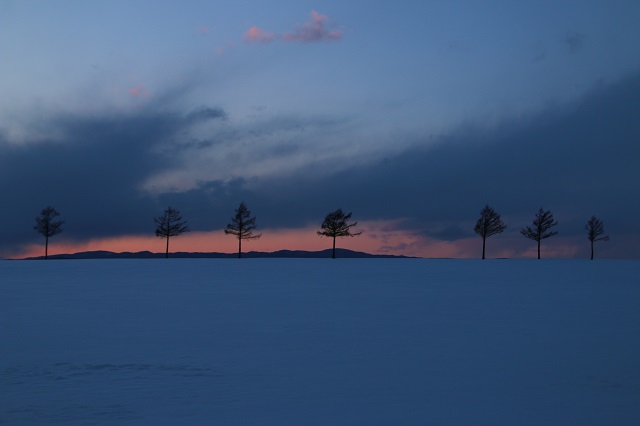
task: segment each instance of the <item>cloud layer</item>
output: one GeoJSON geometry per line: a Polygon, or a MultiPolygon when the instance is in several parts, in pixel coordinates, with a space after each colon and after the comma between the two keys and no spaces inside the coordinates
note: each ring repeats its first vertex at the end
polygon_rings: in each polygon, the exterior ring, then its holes
{"type": "Polygon", "coordinates": [[[265,31],[259,28],[254,26],[249,29],[244,35],[245,42],[250,43],[267,43],[272,41],[276,39],[276,35],[272,33],[265,32],[265,31]]]}
{"type": "Polygon", "coordinates": [[[244,39],[246,43],[266,43],[278,40],[289,42],[296,42],[309,43],[325,41],[335,41],[343,38],[343,31],[338,27],[325,15],[313,10],[310,15],[309,21],[297,25],[293,31],[285,33],[281,35],[266,31],[258,27],[252,27],[244,33],[244,39]]]}
{"type": "Polygon", "coordinates": [[[329,19],[326,15],[322,15],[315,10],[311,12],[310,21],[304,23],[296,27],[295,31],[286,33],[281,37],[284,41],[314,42],[329,40],[340,40],[343,36],[342,31],[337,29],[331,29],[329,19]]]}
{"type": "Polygon", "coordinates": [[[276,117],[250,122],[234,121],[223,107],[202,107],[183,112],[172,112],[151,103],[135,112],[103,114],[55,114],[40,122],[41,134],[56,134],[56,138],[33,138],[25,143],[16,143],[0,130],[0,190],[8,202],[0,212],[0,220],[11,225],[0,239],[0,249],[5,255],[40,240],[32,229],[34,216],[46,205],[55,205],[68,223],[60,239],[84,240],[125,235],[152,235],[154,217],[169,203],[182,211],[194,232],[222,229],[240,200],[245,200],[258,217],[261,229],[289,229],[315,227],[327,212],[338,207],[353,212],[357,221],[388,221],[402,235],[416,235],[416,240],[379,242],[378,251],[422,248],[428,253],[427,243],[453,253],[474,236],[471,230],[481,208],[488,202],[501,213],[510,228],[493,244],[503,252],[522,256],[531,246],[517,234],[540,206],[552,211],[560,223],[556,249],[571,256],[573,244],[586,239],[582,226],[593,213],[602,218],[612,239],[607,245],[611,256],[640,258],[640,247],[629,242],[640,239],[639,169],[636,164],[640,154],[640,124],[634,115],[640,108],[640,73],[597,91],[580,101],[523,118],[509,119],[492,128],[468,124],[435,139],[426,136],[401,152],[387,151],[387,155],[367,157],[363,146],[348,155],[348,146],[330,145],[331,135],[344,132],[347,121],[302,117],[276,117]],[[327,143],[313,143],[328,133],[327,143]],[[210,137],[199,137],[203,125],[210,137]]]}

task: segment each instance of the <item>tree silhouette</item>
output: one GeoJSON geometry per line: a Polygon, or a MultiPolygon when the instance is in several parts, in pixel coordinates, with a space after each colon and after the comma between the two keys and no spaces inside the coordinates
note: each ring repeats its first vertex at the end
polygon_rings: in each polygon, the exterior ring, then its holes
{"type": "Polygon", "coordinates": [[[521,230],[521,234],[527,238],[532,240],[537,241],[537,249],[538,259],[540,259],[540,244],[541,240],[552,237],[558,233],[557,231],[550,231],[550,229],[558,224],[554,219],[552,214],[549,210],[545,211],[541,207],[536,214],[533,221],[533,227],[526,227],[521,230]]]}
{"type": "Polygon", "coordinates": [[[62,220],[53,220],[60,215],[59,212],[49,205],[41,211],[40,215],[35,218],[36,224],[34,228],[36,231],[45,237],[45,260],[48,259],[48,239],[62,232],[63,231],[62,226],[65,222],[62,220]]]}
{"type": "Polygon", "coordinates": [[[154,219],[156,224],[155,235],[166,239],[166,245],[165,258],[168,258],[170,237],[177,236],[189,231],[186,221],[184,221],[179,211],[169,206],[164,211],[163,215],[154,219]]]}
{"type": "Polygon", "coordinates": [[[485,259],[485,251],[486,239],[496,234],[502,233],[506,228],[506,227],[499,214],[488,205],[486,205],[482,210],[474,228],[474,232],[482,238],[483,245],[482,246],[482,259],[485,259]]]}
{"type": "Polygon", "coordinates": [[[261,237],[261,234],[254,234],[253,232],[256,227],[255,223],[256,217],[251,217],[251,213],[244,202],[241,202],[239,206],[235,211],[235,215],[231,219],[231,223],[229,223],[224,231],[225,235],[234,235],[238,240],[238,258],[241,258],[242,252],[242,240],[246,240],[257,239],[261,237]]]}
{"type": "Polygon", "coordinates": [[[602,220],[598,218],[595,215],[590,218],[585,227],[588,233],[587,237],[590,242],[591,248],[591,255],[590,259],[593,260],[594,258],[594,242],[601,241],[608,241],[610,236],[604,236],[604,225],[602,220]]]}
{"type": "Polygon", "coordinates": [[[356,226],[358,222],[348,223],[352,216],[352,212],[345,214],[340,207],[339,209],[326,215],[324,220],[321,226],[321,230],[316,233],[320,236],[324,236],[333,238],[333,245],[332,258],[336,259],[336,237],[352,237],[361,235],[363,232],[351,233],[351,228],[356,226]]]}

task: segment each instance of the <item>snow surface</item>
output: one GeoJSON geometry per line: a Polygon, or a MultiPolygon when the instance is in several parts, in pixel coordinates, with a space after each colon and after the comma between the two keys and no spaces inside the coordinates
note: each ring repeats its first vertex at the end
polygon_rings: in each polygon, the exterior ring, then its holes
{"type": "Polygon", "coordinates": [[[0,261],[0,424],[129,425],[426,425],[640,425],[640,261],[524,260],[326,259],[164,259],[152,260],[0,261]]]}

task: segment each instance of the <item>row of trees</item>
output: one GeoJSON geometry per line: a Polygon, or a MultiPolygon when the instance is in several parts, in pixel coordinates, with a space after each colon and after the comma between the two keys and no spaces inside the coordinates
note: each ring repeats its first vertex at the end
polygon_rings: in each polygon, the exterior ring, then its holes
{"type": "MultiPolygon", "coordinates": [[[[261,238],[261,234],[254,233],[256,226],[256,217],[251,215],[250,211],[244,202],[241,202],[230,222],[225,228],[224,233],[235,237],[238,241],[238,258],[242,258],[242,241],[261,238]]],[[[350,223],[352,213],[344,213],[341,208],[328,214],[321,225],[321,230],[316,233],[320,236],[325,236],[333,239],[332,259],[336,257],[336,237],[352,237],[361,235],[361,232],[353,233],[350,228],[357,226],[357,222],[350,223]]],[[[155,232],[156,236],[166,239],[165,258],[169,257],[169,244],[171,237],[175,237],[190,231],[186,221],[182,217],[180,211],[169,206],[164,211],[162,215],[154,218],[156,227],[155,232]]],[[[50,238],[62,232],[64,221],[56,219],[61,215],[55,208],[48,206],[41,211],[40,215],[35,218],[36,222],[34,229],[45,237],[45,259],[48,259],[48,244],[50,238]]]]}
{"type": "MultiPolygon", "coordinates": [[[[558,232],[551,229],[559,224],[554,218],[552,213],[548,210],[540,208],[533,219],[533,226],[527,226],[521,229],[520,233],[527,238],[537,242],[537,258],[541,259],[541,241],[558,234],[558,232]]],[[[482,210],[474,228],[474,232],[482,238],[482,259],[485,259],[485,255],[486,239],[494,235],[502,233],[506,229],[506,225],[501,219],[500,215],[490,206],[486,205],[482,210]]],[[[600,241],[609,241],[609,236],[604,235],[604,225],[603,221],[594,215],[590,218],[585,226],[587,233],[587,237],[590,242],[591,248],[591,255],[590,259],[594,260],[594,243],[600,241]]]]}
{"type": "MultiPolygon", "coordinates": [[[[230,222],[224,230],[224,234],[234,236],[238,242],[238,258],[242,258],[242,240],[251,240],[260,238],[261,234],[254,233],[256,226],[256,217],[251,215],[250,211],[244,202],[241,202],[230,222]]],[[[333,242],[332,258],[335,258],[335,243],[337,237],[351,237],[361,235],[361,232],[355,233],[351,233],[351,228],[356,226],[357,222],[349,223],[352,213],[345,214],[340,208],[335,211],[327,214],[321,226],[321,230],[316,233],[320,236],[332,237],[333,242]]],[[[178,210],[169,207],[164,210],[163,215],[155,218],[156,228],[155,235],[166,239],[166,248],[165,257],[168,257],[169,251],[169,238],[180,235],[189,231],[186,221],[183,219],[178,210]]]]}
{"type": "MultiPolygon", "coordinates": [[[[326,215],[317,234],[322,237],[328,237],[333,239],[332,258],[336,258],[336,238],[360,236],[363,232],[352,232],[352,228],[357,226],[357,222],[351,222],[352,212],[346,213],[340,208],[326,215]]],[[[234,236],[238,241],[238,258],[242,258],[242,240],[259,239],[261,235],[254,232],[256,228],[256,217],[252,215],[245,203],[241,202],[230,222],[224,230],[224,234],[234,236]]],[[[155,235],[166,239],[165,257],[169,257],[169,244],[170,238],[189,232],[187,221],[183,219],[179,211],[171,207],[167,207],[161,216],[154,218],[156,226],[155,235]]],[[[533,220],[532,226],[527,226],[521,229],[520,233],[527,238],[537,242],[537,259],[541,258],[541,241],[557,234],[552,228],[558,225],[551,212],[540,207],[533,220]]],[[[487,238],[502,233],[507,227],[497,212],[487,204],[482,210],[473,231],[482,238],[482,259],[485,259],[486,245],[487,238]]],[[[58,211],[49,206],[42,210],[36,218],[35,230],[45,237],[45,259],[48,259],[48,244],[50,238],[62,232],[64,221],[56,218],[60,216],[58,211]]],[[[592,215],[585,226],[587,237],[591,245],[591,261],[594,257],[594,242],[609,240],[609,236],[604,235],[604,221],[592,215]]]]}

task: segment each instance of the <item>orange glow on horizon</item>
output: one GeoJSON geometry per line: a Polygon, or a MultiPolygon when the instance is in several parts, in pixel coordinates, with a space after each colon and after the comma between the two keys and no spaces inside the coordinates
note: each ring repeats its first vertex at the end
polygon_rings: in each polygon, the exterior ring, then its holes
{"type": "MultiPolygon", "coordinates": [[[[396,223],[391,221],[359,222],[358,229],[364,232],[361,236],[350,238],[337,238],[335,247],[378,254],[396,254],[412,256],[424,256],[426,244],[423,237],[416,236],[414,232],[396,229],[396,223]]],[[[49,255],[92,251],[131,252],[146,251],[161,253],[165,251],[165,240],[151,235],[125,235],[123,236],[91,239],[86,241],[51,240],[49,246],[49,255]]],[[[243,252],[254,251],[271,252],[281,250],[298,250],[317,251],[332,248],[331,238],[317,236],[317,227],[291,229],[267,229],[258,231],[263,235],[260,239],[243,241],[243,252]]],[[[225,235],[222,229],[204,232],[192,232],[171,238],[169,252],[212,252],[235,253],[237,249],[237,240],[231,236],[225,235]]],[[[31,244],[23,247],[10,258],[16,258],[42,256],[45,248],[40,244],[31,244]]],[[[427,256],[445,252],[445,257],[456,253],[455,246],[448,243],[435,244],[432,250],[427,250],[427,256]]]]}
{"type": "MultiPolygon", "coordinates": [[[[358,237],[336,239],[336,247],[375,254],[403,255],[407,256],[431,258],[479,258],[481,253],[481,239],[472,236],[454,241],[446,241],[428,237],[416,231],[399,228],[397,221],[363,221],[358,224],[357,230],[364,233],[358,237]]],[[[166,240],[152,235],[124,235],[122,236],[91,239],[86,241],[50,240],[49,255],[66,254],[89,251],[133,252],[146,251],[157,253],[164,253],[166,240]]],[[[289,229],[270,229],[260,230],[262,237],[256,240],[243,241],[242,248],[244,252],[254,251],[271,252],[282,250],[295,250],[318,251],[332,248],[331,238],[317,236],[317,227],[289,229]]],[[[203,232],[193,232],[170,238],[169,252],[211,252],[236,253],[238,245],[236,238],[224,234],[223,229],[203,232]]],[[[535,243],[530,244],[517,237],[503,238],[487,240],[487,258],[533,258],[537,255],[535,243]]],[[[542,253],[543,258],[558,258],[575,257],[580,253],[574,241],[558,239],[555,243],[543,244],[542,253]]],[[[42,256],[44,252],[43,244],[30,244],[7,256],[13,259],[42,256]]]]}

